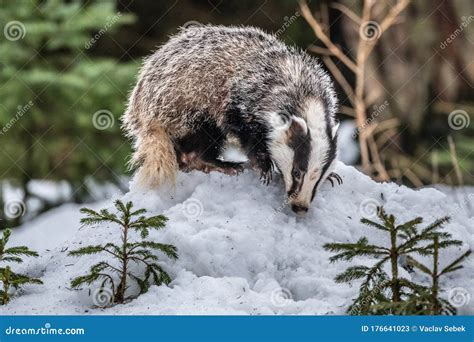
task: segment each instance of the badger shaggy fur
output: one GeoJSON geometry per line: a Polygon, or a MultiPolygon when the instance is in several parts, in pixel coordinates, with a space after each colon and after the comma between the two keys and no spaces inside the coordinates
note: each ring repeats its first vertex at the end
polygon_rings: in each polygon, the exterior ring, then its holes
{"type": "Polygon", "coordinates": [[[259,171],[265,183],[271,182],[273,169],[280,171],[284,181],[289,203],[297,214],[306,212],[323,180],[334,178],[341,184],[341,178],[332,172],[336,156],[336,98],[331,79],[314,58],[301,51],[287,46],[274,37],[256,28],[213,26],[184,28],[145,60],[136,85],[131,94],[126,112],[123,118],[123,127],[135,144],[131,164],[136,168],[138,181],[149,188],[174,181],[177,170],[220,171],[231,175],[242,171],[242,164],[220,160],[224,145],[231,140],[237,141],[249,160],[250,165],[259,171]]]}

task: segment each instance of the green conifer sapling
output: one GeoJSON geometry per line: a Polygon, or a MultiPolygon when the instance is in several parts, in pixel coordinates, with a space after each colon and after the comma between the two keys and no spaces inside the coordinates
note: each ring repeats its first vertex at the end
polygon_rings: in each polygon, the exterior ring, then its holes
{"type": "Polygon", "coordinates": [[[78,288],[85,284],[89,285],[95,282],[100,282],[100,288],[109,287],[113,294],[113,303],[122,303],[127,299],[126,292],[129,286],[129,280],[135,281],[139,286],[140,294],[146,292],[151,284],[159,285],[170,283],[171,279],[167,272],[157,263],[158,258],[151,250],[157,250],[162,252],[171,259],[178,259],[177,250],[175,246],[147,240],[150,229],[164,229],[167,218],[161,215],[145,217],[146,209],[132,210],[133,206],[132,202],[124,203],[117,199],[115,206],[118,212],[117,214],[111,213],[107,209],[103,209],[98,212],[85,208],[80,210],[87,216],[81,219],[81,223],[86,226],[93,226],[105,222],[113,223],[119,226],[121,231],[121,244],[108,243],[101,245],[87,246],[70,252],[69,255],[78,257],[88,255],[102,253],[110,257],[113,261],[102,261],[92,266],[88,274],[74,278],[71,282],[71,288],[78,288]],[[131,262],[144,266],[144,274],[135,274],[130,269],[131,262]],[[142,241],[131,241],[129,234],[131,230],[137,231],[141,237],[142,241]]]}
{"type": "MultiPolygon", "coordinates": [[[[41,280],[26,275],[13,272],[10,265],[0,266],[0,280],[2,283],[2,288],[0,291],[0,305],[5,305],[11,300],[11,290],[13,289],[18,290],[22,285],[29,284],[42,284],[41,280]]],[[[29,249],[28,247],[24,246],[7,247],[11,231],[7,229],[3,231],[2,237],[0,240],[0,263],[6,263],[10,262],[17,263],[22,263],[23,261],[22,257],[38,257],[38,253],[29,249]]]]}
{"type": "Polygon", "coordinates": [[[362,224],[386,232],[389,243],[385,246],[371,245],[366,237],[362,237],[355,243],[329,243],[324,246],[325,250],[338,253],[330,258],[330,262],[334,262],[342,260],[349,261],[357,257],[372,257],[379,260],[372,266],[352,266],[342,273],[336,276],[335,281],[339,283],[348,282],[359,279],[363,279],[358,296],[347,311],[353,314],[404,314],[411,313],[413,296],[423,290],[423,286],[419,285],[414,282],[399,275],[398,265],[401,259],[413,260],[411,254],[427,255],[432,253],[433,247],[425,243],[436,238],[445,240],[439,244],[448,247],[458,242],[449,242],[450,234],[437,230],[450,220],[447,216],[437,220],[419,232],[418,225],[422,223],[423,219],[419,217],[401,224],[396,224],[394,216],[386,213],[382,207],[377,207],[377,215],[381,223],[375,222],[366,218],[361,219],[362,224]],[[383,268],[385,264],[389,264],[390,274],[386,273],[383,268]]]}

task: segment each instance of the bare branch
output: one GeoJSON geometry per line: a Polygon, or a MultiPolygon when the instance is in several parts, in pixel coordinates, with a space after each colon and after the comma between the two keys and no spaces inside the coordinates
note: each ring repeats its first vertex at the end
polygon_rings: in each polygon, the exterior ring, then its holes
{"type": "Polygon", "coordinates": [[[314,53],[321,55],[333,56],[333,54],[329,49],[322,47],[321,47],[314,45],[310,45],[308,48],[308,50],[314,53]]]}
{"type": "Polygon", "coordinates": [[[342,73],[331,59],[330,57],[325,56],[321,58],[325,64],[332,74],[333,76],[340,85],[348,97],[349,100],[354,107],[355,103],[355,94],[352,88],[342,73]]]}
{"type": "Polygon", "coordinates": [[[339,108],[339,112],[346,115],[353,117],[355,117],[355,112],[353,108],[345,106],[340,106],[339,108]]]}
{"type": "Polygon", "coordinates": [[[464,184],[461,170],[460,169],[456,151],[456,148],[453,139],[451,135],[448,135],[448,140],[451,160],[455,171],[456,177],[458,181],[458,185],[463,186],[464,184]]]}
{"type": "Polygon", "coordinates": [[[326,47],[342,62],[350,69],[355,73],[357,73],[357,68],[356,64],[335,45],[325,33],[320,23],[316,20],[308,6],[305,0],[302,0],[299,2],[301,13],[313,30],[317,38],[321,40],[326,47]]]}
{"type": "Polygon", "coordinates": [[[361,23],[361,18],[354,12],[344,5],[336,2],[337,3],[331,3],[330,6],[331,7],[338,10],[349,18],[355,23],[358,25],[362,24],[361,23]]]}

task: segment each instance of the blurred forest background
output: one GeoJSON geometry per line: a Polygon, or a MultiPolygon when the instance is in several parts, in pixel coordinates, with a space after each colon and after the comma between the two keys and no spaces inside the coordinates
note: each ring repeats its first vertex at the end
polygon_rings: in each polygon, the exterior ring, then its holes
{"type": "Polygon", "coordinates": [[[143,57],[151,53],[181,26],[208,24],[252,25],[274,33],[288,44],[297,46],[318,57],[336,80],[341,107],[339,117],[342,122],[341,151],[345,161],[353,164],[377,180],[392,181],[414,187],[438,184],[465,186],[474,183],[473,127],[471,120],[474,112],[473,79],[474,22],[472,1],[426,0],[384,0],[376,1],[350,0],[297,2],[293,0],[163,0],[157,1],[135,0],[0,0],[0,182],[0,228],[12,226],[66,202],[80,203],[106,196],[110,188],[126,191],[128,171],[125,166],[131,147],[121,133],[119,120],[143,57]],[[11,205],[11,193],[19,200],[16,206],[11,205]],[[352,145],[352,152],[344,149],[352,145]]]}

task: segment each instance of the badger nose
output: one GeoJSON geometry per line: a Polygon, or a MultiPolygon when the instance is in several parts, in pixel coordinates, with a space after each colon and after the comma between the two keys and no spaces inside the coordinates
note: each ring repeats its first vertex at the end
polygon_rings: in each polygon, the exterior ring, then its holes
{"type": "Polygon", "coordinates": [[[308,208],[300,205],[294,204],[292,204],[291,208],[293,209],[291,210],[298,214],[305,214],[308,210],[308,208]]]}

